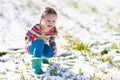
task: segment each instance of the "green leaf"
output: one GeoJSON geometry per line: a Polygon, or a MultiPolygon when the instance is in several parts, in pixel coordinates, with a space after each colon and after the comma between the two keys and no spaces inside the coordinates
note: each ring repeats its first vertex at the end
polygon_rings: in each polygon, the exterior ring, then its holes
{"type": "Polygon", "coordinates": [[[108,51],[105,47],[104,49],[101,53],[102,55],[107,54],[108,54],[108,51]]]}
{"type": "Polygon", "coordinates": [[[112,45],[112,49],[118,49],[118,47],[114,42],[112,45]]]}

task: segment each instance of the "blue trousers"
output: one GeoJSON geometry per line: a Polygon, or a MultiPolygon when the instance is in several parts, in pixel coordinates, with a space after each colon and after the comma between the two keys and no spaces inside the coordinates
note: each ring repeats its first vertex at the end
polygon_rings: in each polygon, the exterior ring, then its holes
{"type": "Polygon", "coordinates": [[[31,43],[31,46],[30,44],[28,48],[30,53],[30,54],[34,56],[32,57],[36,57],[41,58],[42,57],[49,58],[53,57],[53,49],[50,45],[46,44],[45,44],[44,40],[40,39],[36,39],[35,41],[31,43]]]}

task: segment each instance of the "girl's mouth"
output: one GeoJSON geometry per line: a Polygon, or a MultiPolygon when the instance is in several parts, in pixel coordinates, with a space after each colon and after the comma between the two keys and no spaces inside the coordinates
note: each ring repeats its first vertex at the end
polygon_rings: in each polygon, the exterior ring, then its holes
{"type": "Polygon", "coordinates": [[[53,27],[49,25],[48,25],[48,27],[53,27]]]}

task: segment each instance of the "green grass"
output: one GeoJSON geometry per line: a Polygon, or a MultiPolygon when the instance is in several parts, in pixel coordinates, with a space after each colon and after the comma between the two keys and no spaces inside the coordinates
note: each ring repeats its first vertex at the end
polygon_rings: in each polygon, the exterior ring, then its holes
{"type": "Polygon", "coordinates": [[[0,56],[6,55],[8,52],[0,52],[0,56]]]}

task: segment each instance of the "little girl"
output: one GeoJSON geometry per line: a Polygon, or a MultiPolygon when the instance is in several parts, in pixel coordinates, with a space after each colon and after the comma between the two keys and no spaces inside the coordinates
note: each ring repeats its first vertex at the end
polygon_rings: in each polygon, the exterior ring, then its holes
{"type": "Polygon", "coordinates": [[[57,34],[57,32],[55,24],[57,19],[57,15],[56,11],[52,8],[48,7],[47,6],[41,16],[40,21],[38,24],[36,24],[29,30],[28,31],[26,34],[25,38],[26,44],[26,49],[29,54],[32,55],[31,64],[32,62],[32,67],[34,71],[34,73],[38,74],[42,74],[43,72],[42,68],[41,67],[41,63],[45,63],[49,64],[48,58],[50,58],[56,55],[57,51],[55,39],[55,37],[57,34]]]}

